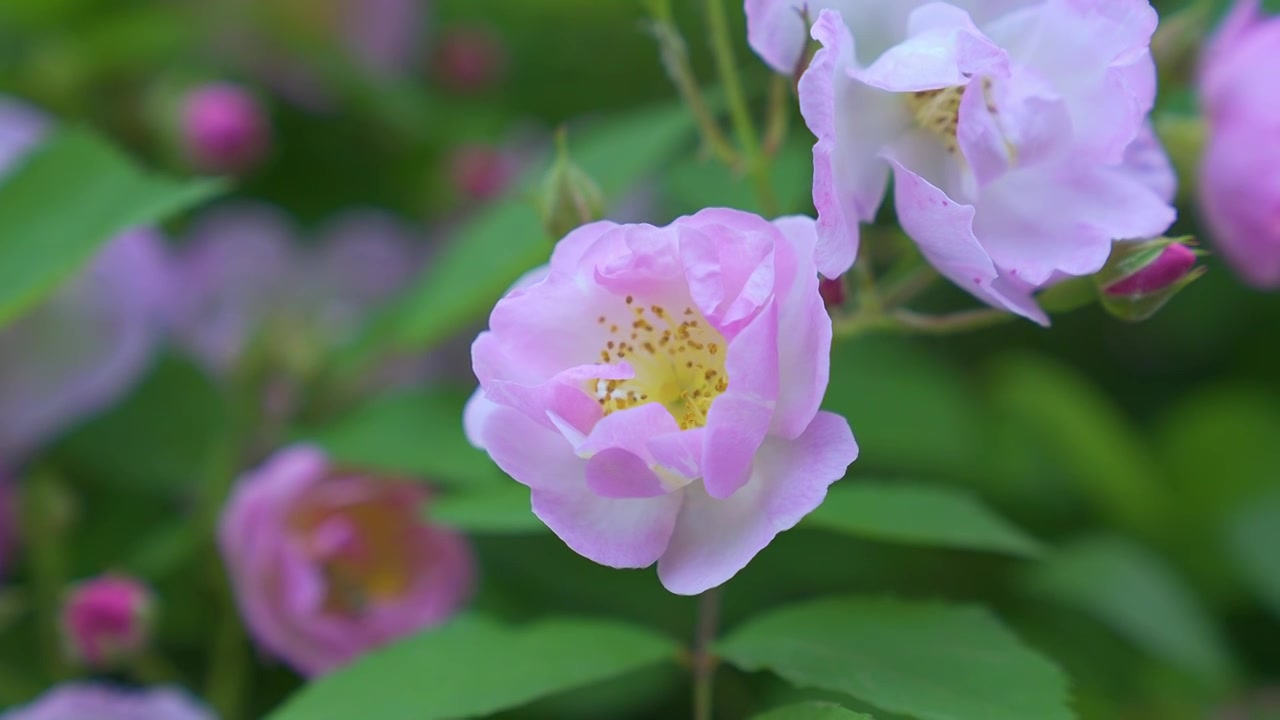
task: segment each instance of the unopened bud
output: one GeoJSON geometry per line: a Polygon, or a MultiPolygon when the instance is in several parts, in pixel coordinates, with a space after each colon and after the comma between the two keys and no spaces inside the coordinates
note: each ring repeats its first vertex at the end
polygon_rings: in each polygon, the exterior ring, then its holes
{"type": "Polygon", "coordinates": [[[825,278],[820,278],[819,283],[819,294],[827,308],[837,308],[843,306],[847,298],[846,288],[844,283],[843,278],[829,279],[825,278]]]}
{"type": "Polygon", "coordinates": [[[596,183],[569,156],[565,133],[562,128],[557,135],[557,158],[542,184],[540,206],[544,226],[551,238],[561,238],[575,228],[603,217],[605,206],[604,195],[596,183]]]}
{"type": "Polygon", "coordinates": [[[263,111],[255,97],[247,91],[235,85],[220,83],[202,86],[190,92],[183,101],[181,115],[183,142],[187,156],[195,167],[203,172],[218,173],[242,173],[255,167],[264,157],[270,141],[270,129],[263,111]]]}
{"type": "Polygon", "coordinates": [[[1117,243],[1106,266],[1094,277],[1102,304],[1113,316],[1126,321],[1141,321],[1149,318],[1182,289],[1204,274],[1206,267],[1196,267],[1197,253],[1186,245],[1188,238],[1160,238],[1149,241],[1117,243]]]}
{"type": "Polygon", "coordinates": [[[506,65],[506,54],[504,46],[492,31],[482,26],[451,29],[440,38],[434,54],[434,72],[439,81],[450,89],[461,92],[478,92],[493,86],[500,80],[506,65]]]}
{"type": "Polygon", "coordinates": [[[510,154],[499,148],[480,145],[467,145],[454,152],[450,161],[450,170],[452,183],[458,193],[469,200],[478,201],[492,200],[504,194],[515,178],[517,169],[515,160],[510,154]]]}
{"type": "Polygon", "coordinates": [[[131,577],[107,574],[78,584],[69,591],[61,614],[61,628],[65,648],[71,658],[82,665],[96,669],[117,667],[133,660],[145,649],[150,639],[154,602],[150,589],[131,577]]]}

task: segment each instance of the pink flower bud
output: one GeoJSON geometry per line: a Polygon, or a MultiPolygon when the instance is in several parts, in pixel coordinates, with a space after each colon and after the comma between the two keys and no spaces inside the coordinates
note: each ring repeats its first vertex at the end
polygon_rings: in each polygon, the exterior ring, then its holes
{"type": "Polygon", "coordinates": [[[1146,295],[1160,291],[1179,281],[1189,273],[1195,265],[1197,256],[1190,248],[1180,244],[1174,244],[1168,246],[1149,264],[1130,275],[1106,287],[1104,292],[1113,296],[1146,295]]]}
{"type": "Polygon", "coordinates": [[[517,170],[515,158],[497,147],[478,145],[468,145],[457,149],[452,156],[450,167],[452,182],[459,193],[470,200],[479,201],[491,200],[503,194],[514,180],[517,170]]]}
{"type": "Polygon", "coordinates": [[[269,144],[270,130],[266,117],[255,97],[240,87],[229,84],[211,84],[193,90],[185,99],[182,110],[182,128],[184,145],[191,162],[202,171],[214,173],[241,173],[253,168],[262,160],[269,144]]]}
{"type": "Polygon", "coordinates": [[[1109,313],[1122,320],[1136,322],[1148,319],[1175,295],[1204,274],[1205,267],[1196,267],[1196,253],[1184,244],[1189,238],[1166,238],[1162,237],[1139,242],[1129,241],[1117,242],[1107,263],[1094,277],[1100,303],[1109,313]]]}
{"type": "Polygon", "coordinates": [[[488,88],[499,82],[506,66],[506,55],[504,46],[492,31],[482,26],[454,28],[444,34],[435,50],[434,71],[440,82],[450,89],[461,92],[477,92],[488,88]]]}
{"type": "Polygon", "coordinates": [[[469,596],[473,562],[467,542],[461,535],[423,521],[423,507],[429,498],[425,486],[409,482],[387,480],[333,468],[321,451],[306,446],[284,449],[242,478],[220,518],[219,541],[241,612],[252,636],[262,648],[307,675],[319,675],[334,669],[375,648],[449,619],[469,596]]]}
{"type": "Polygon", "coordinates": [[[819,293],[826,307],[830,308],[843,306],[846,300],[846,289],[843,279],[839,278],[831,279],[821,278],[818,287],[819,293]]]}
{"type": "Polygon", "coordinates": [[[61,628],[67,653],[81,664],[94,668],[112,667],[132,659],[145,648],[149,640],[154,602],[150,590],[134,578],[116,575],[104,575],[80,584],[71,589],[62,611],[61,628]]]}

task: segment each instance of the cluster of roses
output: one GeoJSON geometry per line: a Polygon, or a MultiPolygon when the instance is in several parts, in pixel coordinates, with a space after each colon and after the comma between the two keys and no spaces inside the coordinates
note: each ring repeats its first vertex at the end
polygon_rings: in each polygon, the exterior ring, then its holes
{"type": "MultiPolygon", "coordinates": [[[[530,488],[532,509],[574,552],[619,569],[656,565],[660,581],[675,594],[699,594],[730,579],[774,538],[816,508],[858,455],[847,421],[819,409],[828,383],[833,326],[819,291],[819,276],[838,278],[858,259],[859,226],[876,218],[891,181],[897,221],[938,273],[992,307],[1048,324],[1035,295],[1055,284],[1100,272],[1116,246],[1162,235],[1175,220],[1173,170],[1148,123],[1157,87],[1150,45],[1158,16],[1146,0],[746,0],[750,44],[778,73],[797,74],[801,111],[815,137],[813,197],[818,216],[767,219],[735,210],[707,209],[663,227],[597,222],[580,227],[559,241],[548,265],[528,274],[498,303],[472,350],[479,387],[465,411],[465,432],[511,477],[530,488]]],[[[447,617],[464,599],[472,568],[463,539],[420,520],[421,489],[334,468],[313,448],[285,449],[242,480],[222,516],[221,545],[248,626],[262,647],[307,673],[322,673],[377,645],[447,617]]],[[[1204,56],[1200,88],[1211,132],[1200,185],[1202,207],[1218,248],[1254,285],[1280,286],[1280,95],[1258,90],[1280,67],[1280,21],[1262,18],[1257,0],[1241,0],[1204,56]]],[[[1129,283],[1143,293],[1149,278],[1129,283]]]]}

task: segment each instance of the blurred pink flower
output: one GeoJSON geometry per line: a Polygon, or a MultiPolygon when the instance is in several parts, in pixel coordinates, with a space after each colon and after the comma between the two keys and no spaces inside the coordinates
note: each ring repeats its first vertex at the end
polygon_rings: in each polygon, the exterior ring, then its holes
{"type": "MultiPolygon", "coordinates": [[[[163,328],[162,304],[168,301],[166,256],[161,238],[153,231],[136,228],[108,242],[88,265],[49,298],[0,331],[0,462],[16,463],[22,455],[82,418],[115,401],[128,390],[146,368],[163,328]]],[[[12,99],[0,98],[0,178],[41,140],[48,121],[40,112],[12,99]]]]}
{"type": "Polygon", "coordinates": [[[241,173],[253,169],[262,161],[270,141],[270,127],[264,111],[254,96],[239,86],[225,83],[216,83],[198,87],[189,92],[183,102],[181,122],[184,148],[192,164],[201,171],[213,173],[241,173]]]}
{"type": "Polygon", "coordinates": [[[420,267],[421,249],[409,227],[386,212],[371,210],[349,211],[335,217],[320,230],[317,243],[305,244],[288,216],[278,209],[264,204],[238,203],[213,209],[195,221],[176,259],[175,282],[184,291],[174,299],[173,324],[178,342],[213,371],[224,375],[240,365],[256,342],[266,342],[272,358],[303,372],[328,352],[353,339],[365,318],[406,285],[420,267]]]}
{"type": "Polygon", "coordinates": [[[516,178],[521,162],[515,152],[496,146],[474,144],[460,147],[453,152],[450,161],[451,180],[457,192],[469,201],[486,201],[499,197],[507,191],[516,178]]]}
{"type": "Polygon", "coordinates": [[[68,654],[80,664],[93,668],[109,668],[132,659],[145,649],[150,639],[154,600],[150,589],[135,578],[108,574],[81,583],[71,588],[62,609],[61,631],[68,654]]]}
{"type": "Polygon", "coordinates": [[[82,682],[59,685],[28,705],[12,709],[0,714],[1,720],[217,720],[213,713],[178,688],[164,687],[136,690],[104,684],[82,682]]]}
{"type": "Polygon", "coordinates": [[[0,578],[4,577],[11,556],[19,536],[17,524],[18,520],[15,492],[12,478],[6,473],[5,468],[0,467],[0,578]]]}
{"type": "Polygon", "coordinates": [[[317,59],[307,53],[325,53],[337,56],[357,69],[377,77],[392,77],[412,75],[424,66],[424,44],[431,4],[429,0],[223,0],[226,11],[221,17],[237,20],[229,35],[221,37],[227,57],[254,72],[292,102],[316,110],[333,106],[332,91],[317,59]],[[289,42],[300,42],[304,50],[294,49],[289,42]]]}
{"type": "Polygon", "coordinates": [[[818,506],[858,453],[846,420],[818,409],[827,385],[832,327],[819,293],[813,258],[814,228],[810,218],[788,217],[772,223],[743,212],[711,208],[663,227],[596,222],[573,231],[558,244],[548,266],[530,274],[494,308],[488,329],[473,344],[473,366],[481,385],[464,413],[467,436],[513,478],[531,488],[532,510],[573,550],[597,563],[620,568],[647,567],[657,561],[660,580],[673,593],[696,594],[727,581],[780,533],[818,506]]]}
{"type": "Polygon", "coordinates": [[[505,48],[498,36],[486,26],[453,27],[441,33],[433,53],[433,65],[434,73],[441,83],[453,90],[463,92],[478,92],[489,88],[499,82],[507,61],[505,48]]]}
{"type": "Polygon", "coordinates": [[[1063,277],[1091,275],[1105,264],[1113,241],[1159,236],[1175,219],[1172,206],[1125,162],[1127,150],[1143,133],[1155,92],[1155,71],[1148,47],[1158,17],[1146,0],[970,0],[953,3],[843,1],[755,0],[748,3],[751,44],[768,61],[788,73],[805,42],[797,8],[806,7],[815,23],[811,34],[823,44],[799,82],[801,109],[815,136],[813,197],[819,213],[818,269],[831,278],[850,268],[857,254],[859,225],[877,214],[892,169],[898,220],[926,257],[942,274],[983,301],[1047,325],[1048,319],[1032,298],[1034,291],[1063,277]]]}
{"type": "Polygon", "coordinates": [[[319,450],[298,445],[281,451],[241,479],[223,512],[218,538],[242,613],[253,637],[262,648],[307,675],[319,675],[347,663],[367,651],[447,620],[466,601],[472,581],[473,563],[468,544],[459,533],[428,524],[421,517],[429,494],[421,484],[379,479],[333,467],[319,450]]]}
{"type": "Polygon", "coordinates": [[[1276,79],[1280,72],[1280,17],[1263,17],[1260,0],[1239,0],[1204,52],[1198,90],[1208,125],[1208,140],[1204,155],[1199,186],[1199,203],[1216,249],[1246,282],[1261,289],[1280,289],[1280,94],[1276,90],[1276,79]]]}

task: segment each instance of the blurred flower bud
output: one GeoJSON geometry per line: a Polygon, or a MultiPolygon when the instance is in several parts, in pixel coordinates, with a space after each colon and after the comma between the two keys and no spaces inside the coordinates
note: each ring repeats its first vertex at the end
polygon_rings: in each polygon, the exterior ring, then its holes
{"type": "Polygon", "coordinates": [[[449,89],[461,92],[477,92],[488,88],[500,81],[506,65],[506,51],[499,38],[488,28],[481,26],[455,28],[445,32],[439,40],[434,53],[434,72],[439,81],[449,89]]]}
{"type": "Polygon", "coordinates": [[[1190,238],[1158,238],[1150,241],[1116,243],[1111,256],[1106,265],[1095,277],[1101,303],[1114,316],[1123,320],[1136,322],[1148,319],[1178,292],[1202,275],[1207,268],[1195,268],[1197,254],[1185,244],[1190,238]]]}
{"type": "Polygon", "coordinates": [[[517,163],[515,158],[501,148],[483,145],[468,145],[455,150],[450,161],[450,171],[452,183],[461,195],[473,201],[485,201],[494,199],[502,195],[508,188],[514,179],[517,171],[517,163]]]}
{"type": "Polygon", "coordinates": [[[602,218],[605,210],[605,198],[597,184],[569,156],[565,131],[561,129],[557,135],[557,158],[543,182],[540,201],[540,209],[544,226],[551,238],[561,238],[577,227],[602,218]]]}
{"type": "Polygon", "coordinates": [[[843,278],[835,278],[837,279],[820,278],[818,289],[825,306],[829,309],[843,306],[847,298],[847,293],[843,278]]]}
{"type": "Polygon", "coordinates": [[[369,651],[447,620],[468,599],[474,562],[466,538],[451,530],[430,524],[422,518],[429,494],[422,484],[380,478],[336,468],[321,451],[308,447],[290,447],[281,451],[241,478],[220,519],[219,542],[241,612],[252,636],[262,648],[308,676],[326,673],[369,651]]]}
{"type": "Polygon", "coordinates": [[[62,610],[61,631],[68,655],[82,665],[96,669],[116,667],[137,657],[146,647],[149,641],[153,617],[154,601],[150,590],[140,582],[127,576],[105,575],[77,584],[70,590],[62,610]]]}
{"type": "Polygon", "coordinates": [[[1280,172],[1280,108],[1273,80],[1280,72],[1280,16],[1264,16],[1259,0],[1239,0],[1203,52],[1198,91],[1208,131],[1197,187],[1202,214],[1214,248],[1245,282],[1260,289],[1280,290],[1280,172]]]}
{"type": "Polygon", "coordinates": [[[270,140],[270,128],[263,110],[255,97],[243,88],[230,84],[218,83],[205,85],[192,90],[183,100],[181,116],[183,142],[188,157],[195,167],[204,172],[217,173],[240,173],[248,171],[260,163],[266,153],[270,140]]]}

